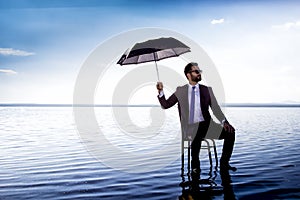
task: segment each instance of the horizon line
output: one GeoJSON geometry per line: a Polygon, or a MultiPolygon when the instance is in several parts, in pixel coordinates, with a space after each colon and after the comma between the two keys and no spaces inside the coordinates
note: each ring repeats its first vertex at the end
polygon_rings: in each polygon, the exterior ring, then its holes
{"type": "MultiPolygon", "coordinates": [[[[0,107],[160,107],[160,105],[158,104],[114,104],[116,105],[110,104],[78,104],[58,103],[0,103],[0,107]]],[[[222,107],[300,107],[300,103],[227,103],[219,105],[222,107]]]]}

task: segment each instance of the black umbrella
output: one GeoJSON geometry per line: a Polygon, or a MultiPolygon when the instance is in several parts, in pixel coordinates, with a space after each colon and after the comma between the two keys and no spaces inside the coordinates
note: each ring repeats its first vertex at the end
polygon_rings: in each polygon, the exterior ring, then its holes
{"type": "Polygon", "coordinates": [[[149,40],[146,41],[141,43],[136,43],[130,50],[130,48],[125,52],[117,63],[118,64],[122,65],[135,64],[143,63],[153,61],[155,61],[155,63],[157,74],[158,79],[159,81],[159,76],[158,69],[156,61],[162,60],[163,59],[172,57],[176,57],[187,52],[190,52],[190,48],[183,43],[176,39],[171,37],[167,37],[169,38],[161,38],[149,40]]]}

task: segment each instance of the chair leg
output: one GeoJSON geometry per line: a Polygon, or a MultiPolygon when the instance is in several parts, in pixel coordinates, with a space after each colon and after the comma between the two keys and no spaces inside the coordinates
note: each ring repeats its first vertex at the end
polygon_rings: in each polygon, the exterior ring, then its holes
{"type": "Polygon", "coordinates": [[[181,147],[181,175],[184,176],[184,158],[185,160],[184,151],[184,141],[182,138],[181,147]]]}
{"type": "Polygon", "coordinates": [[[191,155],[191,145],[189,141],[188,144],[188,175],[190,173],[191,167],[191,157],[190,159],[191,155]]]}
{"type": "Polygon", "coordinates": [[[216,167],[218,167],[218,158],[217,153],[216,144],[214,140],[212,139],[213,146],[214,152],[215,157],[216,167]]]}
{"type": "MultiPolygon", "coordinates": [[[[188,170],[187,174],[189,178],[189,176],[191,172],[191,141],[187,141],[187,148],[185,142],[185,141],[186,140],[182,139],[181,146],[181,174],[184,178],[185,168],[185,156],[186,158],[185,154],[184,156],[186,147],[188,152],[187,159],[187,170],[188,170]]],[[[214,140],[213,139],[204,139],[200,142],[205,142],[207,147],[203,146],[203,149],[207,148],[209,159],[210,165],[212,168],[213,164],[212,157],[212,153],[211,151],[213,148],[215,160],[216,166],[215,166],[217,169],[218,165],[218,158],[216,144],[214,140]],[[211,140],[211,144],[210,141],[211,140]]]]}
{"type": "Polygon", "coordinates": [[[210,164],[211,167],[212,165],[212,159],[211,152],[210,148],[211,148],[208,140],[204,139],[202,141],[206,142],[208,152],[210,164]]]}

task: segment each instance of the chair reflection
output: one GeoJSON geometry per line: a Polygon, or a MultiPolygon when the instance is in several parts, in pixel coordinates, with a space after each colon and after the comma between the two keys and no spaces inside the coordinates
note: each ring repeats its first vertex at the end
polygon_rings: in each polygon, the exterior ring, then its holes
{"type": "Polygon", "coordinates": [[[218,174],[218,161],[216,145],[215,141],[212,139],[202,139],[202,144],[200,150],[207,150],[208,157],[209,161],[209,169],[208,173],[203,173],[196,175],[191,172],[191,164],[190,166],[191,158],[191,140],[182,137],[181,151],[182,155],[181,160],[181,175],[182,181],[179,185],[182,189],[182,193],[179,197],[180,200],[190,199],[188,200],[197,199],[211,199],[217,195],[224,195],[224,199],[236,199],[232,187],[231,182],[231,177],[228,170],[219,170],[222,183],[218,185],[216,181],[218,174]],[[214,155],[214,163],[212,156],[212,150],[214,155]],[[201,179],[199,175],[206,177],[201,179]],[[187,172],[185,175],[185,168],[187,168],[187,172]],[[185,159],[187,161],[185,164],[185,159]]]}
{"type": "MultiPolygon", "coordinates": [[[[231,177],[228,170],[222,170],[222,169],[218,172],[220,172],[221,182],[221,186],[220,186],[216,183],[214,179],[210,181],[210,177],[206,179],[199,179],[197,182],[195,179],[191,179],[191,181],[187,181],[183,182],[180,183],[180,187],[182,188],[182,194],[177,198],[180,200],[196,200],[200,199],[203,200],[207,200],[214,199],[216,195],[217,196],[222,196],[223,194],[223,199],[226,200],[234,200],[236,199],[233,188],[232,187],[232,182],[231,177]]],[[[212,178],[216,178],[218,174],[216,170],[215,169],[212,173],[211,170],[209,173],[215,174],[212,178]]],[[[212,169],[212,167],[209,168],[212,169]]]]}

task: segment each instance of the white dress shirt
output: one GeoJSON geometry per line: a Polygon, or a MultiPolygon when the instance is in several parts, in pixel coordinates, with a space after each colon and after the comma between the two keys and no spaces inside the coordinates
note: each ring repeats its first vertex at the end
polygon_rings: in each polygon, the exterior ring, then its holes
{"type": "MultiPolygon", "coordinates": [[[[202,113],[200,99],[200,94],[199,85],[198,82],[195,86],[195,97],[194,114],[194,121],[193,123],[201,122],[204,121],[204,118],[202,113]]],[[[191,97],[193,86],[189,84],[188,83],[189,88],[188,86],[188,94],[189,110],[191,106],[191,97]]]]}

